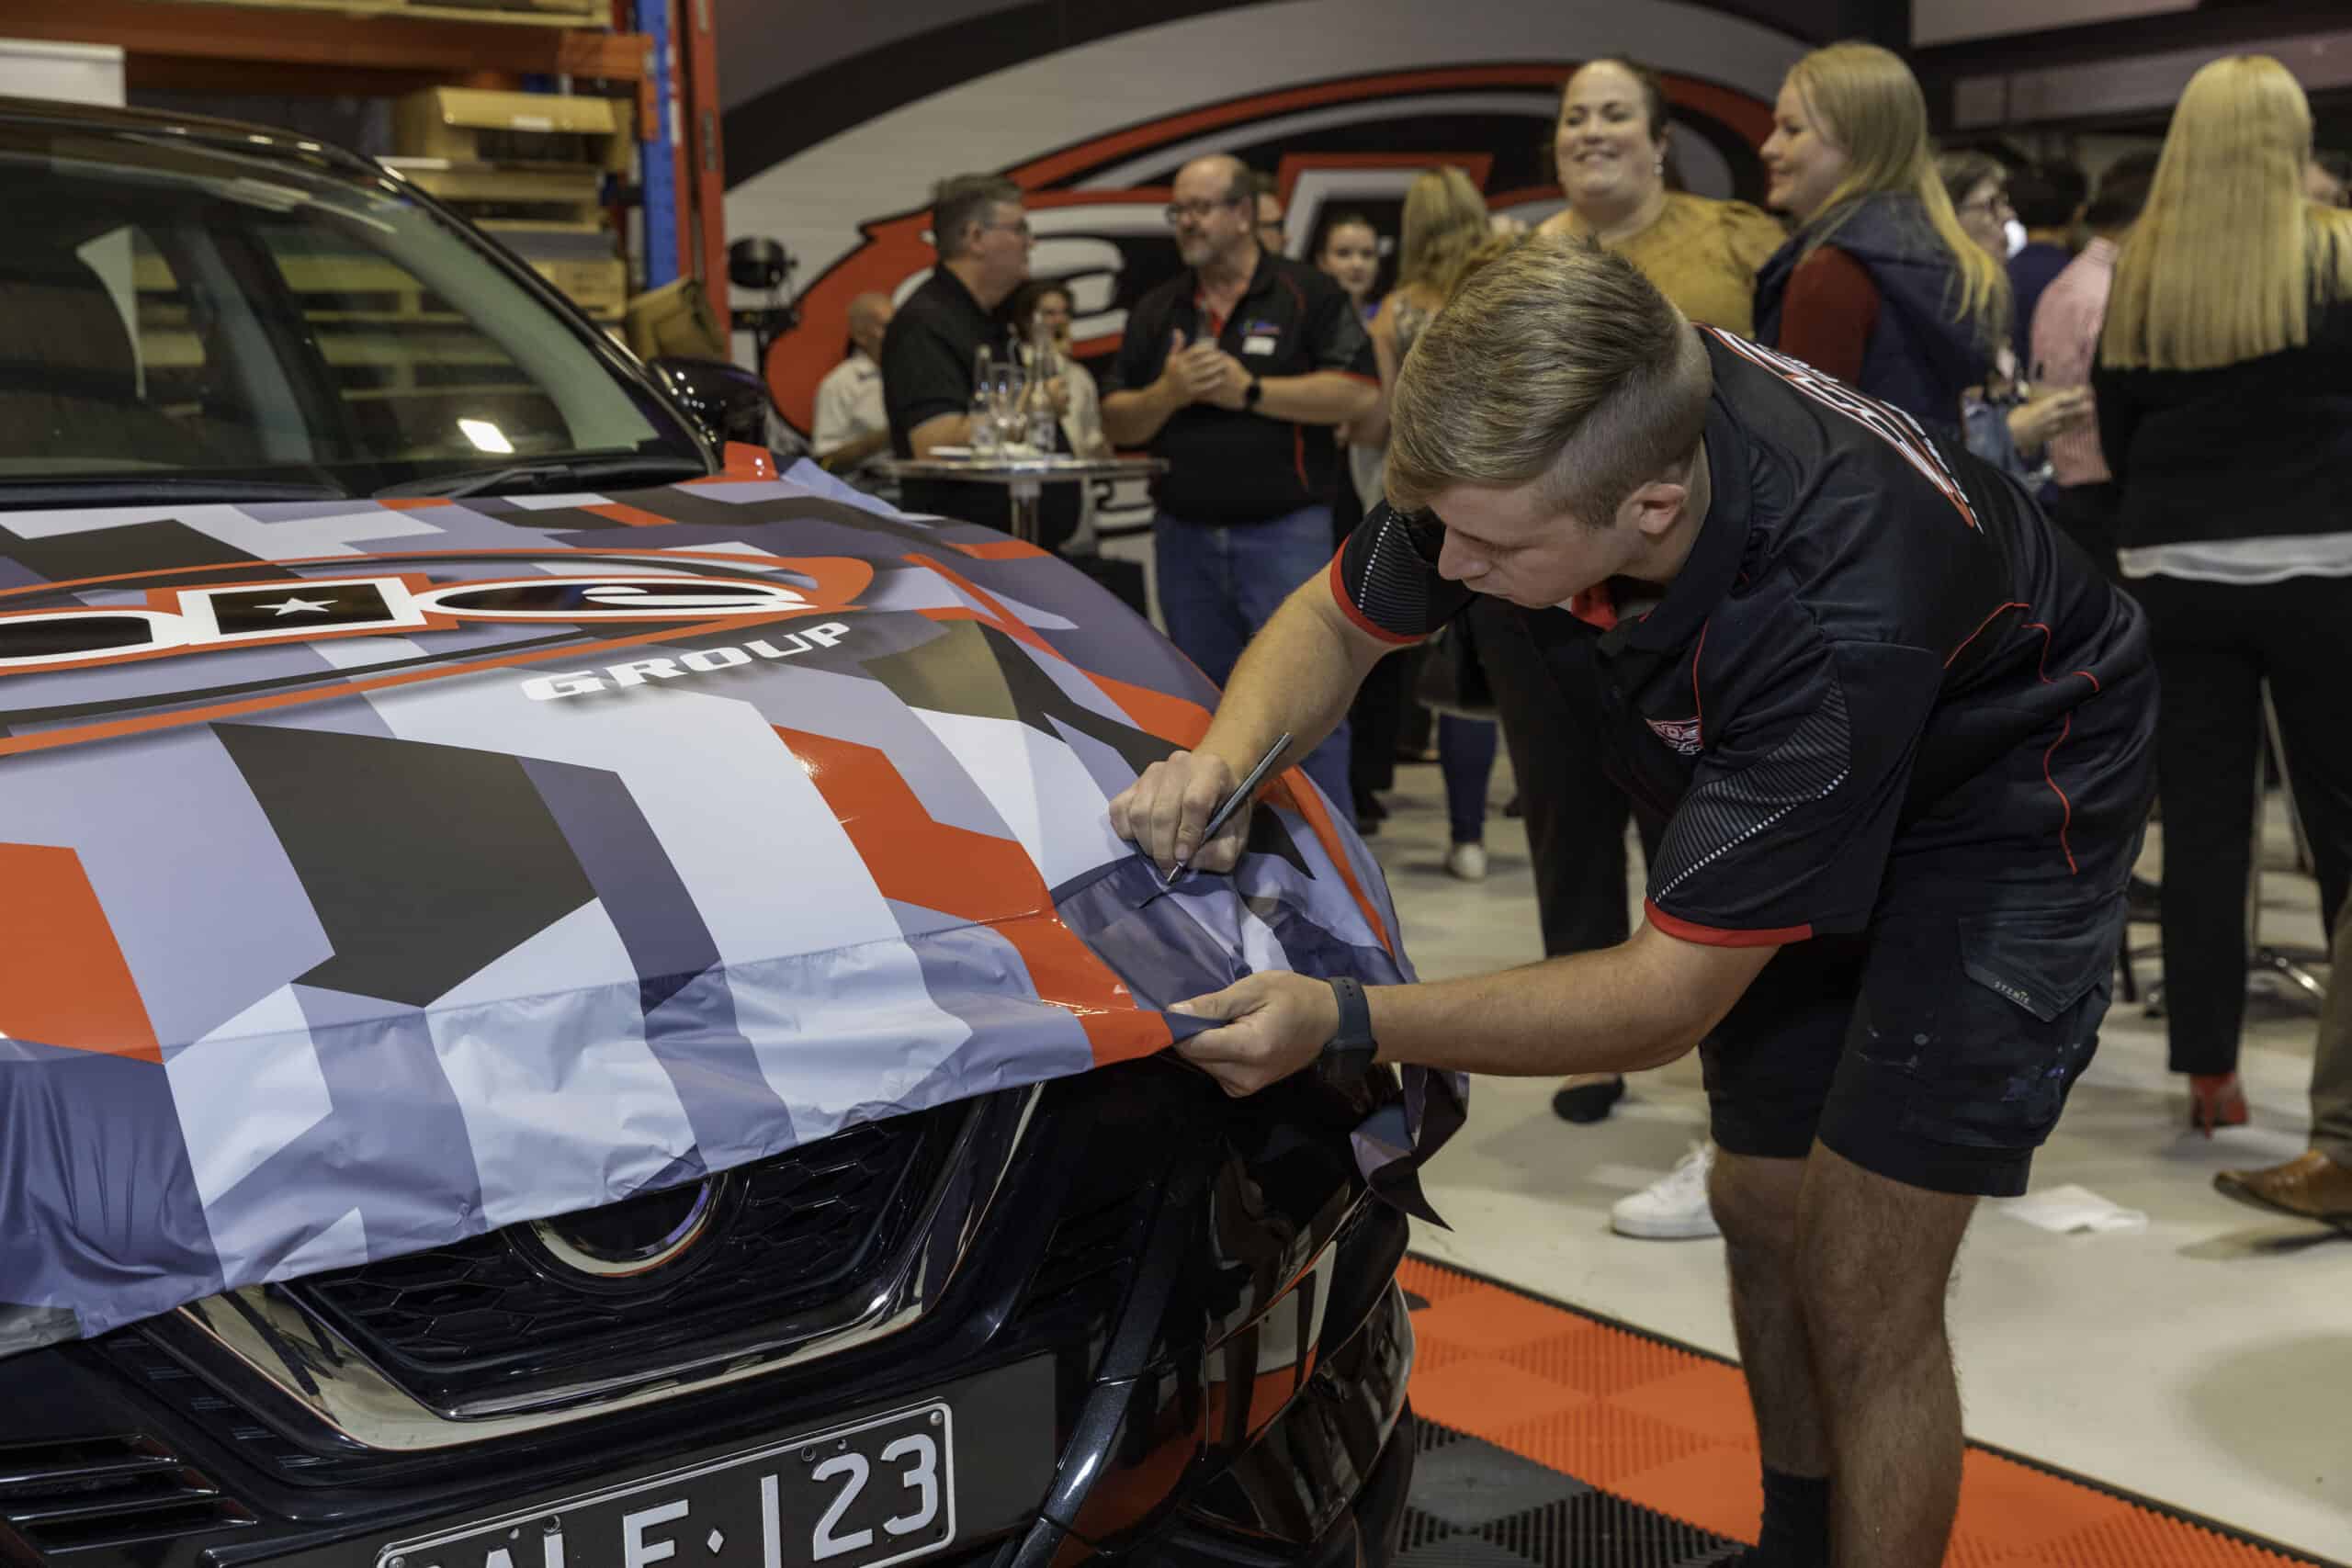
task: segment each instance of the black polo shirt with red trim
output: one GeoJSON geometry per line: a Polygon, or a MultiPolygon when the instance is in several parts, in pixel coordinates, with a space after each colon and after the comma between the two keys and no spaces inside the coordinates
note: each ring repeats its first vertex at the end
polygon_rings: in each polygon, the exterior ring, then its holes
{"type": "MultiPolygon", "coordinates": [[[[1997,469],[1937,446],[1912,419],[1800,363],[1702,327],[1715,381],[1704,437],[1713,492],[1688,558],[1663,591],[1619,581],[1600,585],[1567,608],[1521,612],[1541,648],[1599,638],[1598,659],[1554,660],[1555,678],[1597,682],[1612,778],[1669,822],[1648,880],[1650,922],[1683,939],[1725,945],[1783,943],[1864,930],[1888,896],[1969,908],[2061,908],[2113,895],[2123,886],[2146,809],[2156,685],[2141,615],[1997,469]]],[[[1435,570],[1442,525],[1379,508],[1352,534],[1333,563],[1331,584],[1341,606],[1363,629],[1390,641],[1416,641],[1461,611],[1470,593],[1435,570]]]]}
{"type": "MultiPolygon", "coordinates": [[[[1206,334],[1261,379],[1337,371],[1377,384],[1377,364],[1359,314],[1337,283],[1312,266],[1263,250],[1246,291],[1228,317],[1212,320],[1200,299],[1197,274],[1189,268],[1148,292],[1131,308],[1109,389],[1145,389],[1159,377],[1173,346],[1206,334]]],[[[1333,429],[1199,403],[1177,411],[1151,441],[1148,450],[1170,465],[1151,489],[1159,510],[1184,522],[1228,525],[1267,521],[1333,499],[1338,453],[1333,429]]]]}

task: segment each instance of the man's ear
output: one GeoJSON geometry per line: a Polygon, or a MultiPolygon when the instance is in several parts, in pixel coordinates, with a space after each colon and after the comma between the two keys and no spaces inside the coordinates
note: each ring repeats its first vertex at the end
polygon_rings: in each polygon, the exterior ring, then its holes
{"type": "Polygon", "coordinates": [[[1642,484],[1630,494],[1621,510],[1621,515],[1647,538],[1657,539],[1670,530],[1684,513],[1690,494],[1689,484],[1681,479],[1663,479],[1642,484]]]}

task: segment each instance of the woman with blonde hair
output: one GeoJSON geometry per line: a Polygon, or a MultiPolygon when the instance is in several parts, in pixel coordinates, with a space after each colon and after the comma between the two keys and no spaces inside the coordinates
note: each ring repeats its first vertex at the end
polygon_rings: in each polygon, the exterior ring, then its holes
{"type": "MultiPolygon", "coordinates": [[[[2245,985],[2243,920],[2267,682],[2281,732],[2287,773],[2314,860],[2324,919],[2335,922],[2352,880],[2352,738],[2341,686],[2352,660],[2352,213],[2310,202],[2302,180],[2312,141],[2310,108],[2297,82],[2275,59],[2244,55],[2211,62],[2195,74],[2177,105],[2143,213],[2121,243],[2092,382],[2102,448],[2121,491],[2118,534],[2121,569],[2146,611],[2164,691],[2156,757],[2164,818],[2162,917],[2171,1067],[2190,1075],[2192,1120],[2206,1130],[2247,1119],[2235,1072],[2245,985]]],[[[2324,1049],[2315,1073],[2314,1150],[2293,1166],[2238,1179],[2302,1191],[2324,1187],[2352,1222],[2352,1042],[2335,1055],[2332,1110],[2318,1077],[2332,1070],[2324,1049]]]]}
{"type": "Polygon", "coordinates": [[[1760,152],[1770,177],[1767,203],[1797,218],[1801,228],[1759,273],[1756,302],[1757,338],[1928,423],[1956,428],[1963,393],[1984,383],[2009,331],[2009,288],[2004,265],[1970,240],[1935,169],[1922,90],[1900,57],[1874,45],[1846,41],[1815,51],[1791,69],[1775,103],[1775,130],[1760,152]]]}
{"type": "MultiPolygon", "coordinates": [[[[1403,207],[1396,286],[1382,301],[1369,329],[1378,363],[1383,396],[1376,413],[1351,428],[1351,462],[1368,461],[1374,488],[1388,438],[1387,400],[1403,361],[1423,326],[1447,301],[1468,265],[1491,234],[1487,204],[1475,185],[1459,168],[1446,166],[1423,174],[1409,186],[1403,207]]],[[[1451,841],[1445,863],[1448,873],[1464,880],[1480,880],[1487,868],[1483,836],[1487,790],[1498,744],[1494,722],[1442,712],[1437,724],[1439,757],[1447,801],[1451,841]]],[[[1388,681],[1371,681],[1361,690],[1356,708],[1372,746],[1396,729],[1385,716],[1408,700],[1402,685],[1409,663],[1402,659],[1383,661],[1394,670],[1388,681]]],[[[1371,793],[1359,791],[1359,802],[1374,805],[1371,793]]],[[[1467,647],[1455,651],[1464,660],[1476,657],[1467,647]]],[[[1360,767],[1373,760],[1360,754],[1360,767]]]]}

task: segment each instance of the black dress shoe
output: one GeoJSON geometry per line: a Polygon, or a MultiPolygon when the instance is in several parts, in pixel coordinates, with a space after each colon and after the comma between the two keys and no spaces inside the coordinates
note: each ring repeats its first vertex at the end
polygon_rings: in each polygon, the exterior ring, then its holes
{"type": "Polygon", "coordinates": [[[1572,1123],[1589,1124],[1605,1119],[1615,1103],[1624,1097],[1625,1086],[1623,1077],[1615,1077],[1602,1081],[1561,1088],[1553,1098],[1553,1109],[1558,1117],[1572,1123]]]}

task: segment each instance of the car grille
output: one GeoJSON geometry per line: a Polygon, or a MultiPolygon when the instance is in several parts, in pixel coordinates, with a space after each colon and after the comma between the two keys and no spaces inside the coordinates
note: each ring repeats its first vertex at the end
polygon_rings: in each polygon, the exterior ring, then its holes
{"type": "Polygon", "coordinates": [[[40,1556],[70,1560],[73,1554],[177,1538],[193,1532],[253,1524],[256,1516],[222,1494],[213,1482],[148,1438],[123,1436],[29,1444],[0,1444],[0,1547],[11,1533],[40,1556]]]}
{"type": "Polygon", "coordinates": [[[700,1345],[842,1298],[898,1249],[934,1190],[969,1105],[958,1104],[862,1125],[738,1170],[726,1179],[726,1195],[702,1239],[678,1262],[625,1282],[576,1277],[535,1253],[517,1227],[430,1250],[312,1277],[288,1287],[309,1309],[328,1320],[386,1373],[418,1397],[435,1404],[557,1384],[588,1368],[609,1372],[616,1355],[631,1365],[649,1365],[677,1346],[700,1345]]]}

